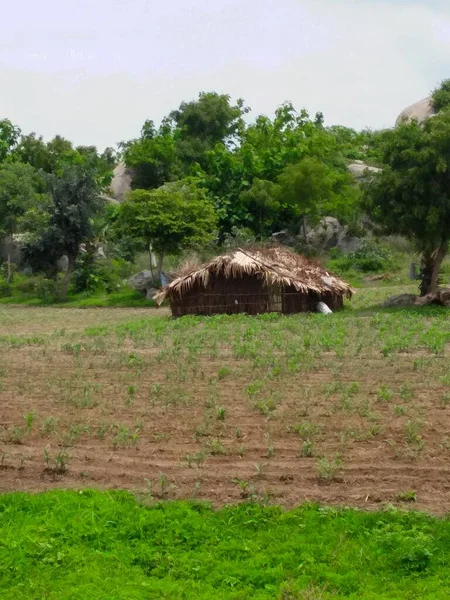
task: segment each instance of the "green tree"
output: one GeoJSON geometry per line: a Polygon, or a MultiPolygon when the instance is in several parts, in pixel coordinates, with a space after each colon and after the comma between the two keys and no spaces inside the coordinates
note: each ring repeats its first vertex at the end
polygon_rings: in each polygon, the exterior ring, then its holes
{"type": "Polygon", "coordinates": [[[42,169],[45,173],[50,173],[54,171],[56,165],[54,155],[51,154],[49,148],[41,136],[38,137],[34,132],[27,135],[22,135],[17,145],[12,154],[13,160],[28,164],[38,170],[42,169]]]}
{"type": "Polygon", "coordinates": [[[81,165],[67,165],[63,166],[59,177],[55,175],[48,175],[48,184],[51,197],[50,214],[48,226],[27,250],[26,255],[30,262],[40,265],[54,265],[57,259],[64,255],[68,257],[68,267],[61,284],[59,294],[61,298],[65,298],[70,280],[81,245],[87,243],[94,237],[93,221],[105,204],[99,197],[99,190],[95,171],[83,164],[81,165]]]}
{"type": "Polygon", "coordinates": [[[44,226],[48,215],[47,211],[48,205],[47,198],[43,191],[43,183],[38,174],[30,165],[18,163],[4,163],[0,168],[0,233],[7,238],[7,282],[11,282],[11,257],[10,253],[14,235],[20,232],[34,230],[44,226]]]}
{"type": "Polygon", "coordinates": [[[433,109],[438,112],[449,107],[450,105],[450,79],[446,79],[433,91],[431,96],[432,100],[433,109]]]}
{"type": "Polygon", "coordinates": [[[155,189],[167,182],[176,178],[178,174],[176,149],[172,123],[168,120],[164,120],[159,130],[156,130],[153,121],[146,121],[142,128],[140,138],[129,142],[122,145],[126,165],[134,169],[133,186],[137,189],[155,189]]]}
{"type": "MultiPolygon", "coordinates": [[[[214,239],[216,234],[215,230],[217,223],[214,208],[207,198],[204,189],[200,188],[194,180],[186,179],[164,186],[154,191],[136,190],[130,193],[126,201],[121,205],[118,221],[118,225],[130,235],[135,238],[143,241],[150,252],[155,252],[159,257],[156,278],[160,281],[164,257],[169,254],[176,255],[185,249],[203,245],[214,239]]],[[[150,258],[150,270],[154,269],[150,258]]]]}
{"type": "Polygon", "coordinates": [[[254,232],[259,235],[261,240],[272,232],[273,223],[277,219],[280,209],[280,186],[272,182],[256,178],[250,188],[242,193],[242,199],[248,210],[250,216],[249,218],[251,227],[254,232]]]}
{"type": "Polygon", "coordinates": [[[20,136],[21,131],[17,126],[13,125],[9,119],[0,120],[0,162],[3,162],[6,158],[11,152],[16,145],[20,136]]]}
{"type": "Polygon", "coordinates": [[[402,235],[412,240],[422,255],[422,263],[420,291],[422,295],[436,291],[438,284],[440,266],[447,253],[450,236],[450,113],[445,113],[428,120],[421,127],[415,120],[411,123],[403,123],[394,130],[384,133],[383,161],[387,167],[367,184],[365,203],[370,215],[380,224],[385,232],[402,235]]]}
{"type": "Polygon", "coordinates": [[[305,158],[297,164],[287,166],[283,171],[278,179],[280,190],[280,200],[289,220],[291,219],[298,224],[301,233],[306,241],[306,221],[317,222],[323,212],[323,206],[325,202],[332,194],[332,181],[328,167],[316,158],[305,158]]]}

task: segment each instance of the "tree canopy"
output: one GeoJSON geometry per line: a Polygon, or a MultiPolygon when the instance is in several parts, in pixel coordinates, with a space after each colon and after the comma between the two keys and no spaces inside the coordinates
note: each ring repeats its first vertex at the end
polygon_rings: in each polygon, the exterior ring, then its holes
{"type": "Polygon", "coordinates": [[[447,251],[450,238],[450,113],[446,112],[419,125],[416,120],[410,123],[403,123],[396,129],[385,133],[382,149],[382,157],[385,168],[368,185],[366,195],[366,208],[371,215],[382,227],[385,232],[399,234],[413,240],[417,248],[422,254],[422,278],[421,293],[425,294],[435,290],[438,283],[439,267],[447,251]]]}
{"type": "Polygon", "coordinates": [[[156,190],[134,190],[120,208],[117,225],[121,229],[126,231],[129,236],[141,239],[147,248],[159,255],[158,277],[160,280],[163,257],[168,254],[178,254],[184,249],[202,246],[215,238],[216,218],[214,208],[207,198],[204,190],[193,179],[185,179],[177,182],[165,185],[156,190]]]}

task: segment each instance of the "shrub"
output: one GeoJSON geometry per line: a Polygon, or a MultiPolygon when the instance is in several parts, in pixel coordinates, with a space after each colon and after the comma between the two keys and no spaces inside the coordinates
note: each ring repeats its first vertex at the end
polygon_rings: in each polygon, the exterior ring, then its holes
{"type": "Polygon", "coordinates": [[[120,290],[125,279],[131,275],[132,265],[123,259],[101,260],[96,259],[92,253],[85,253],[78,258],[72,280],[75,292],[83,292],[94,293],[98,291],[103,291],[110,293],[120,290]]]}
{"type": "Polygon", "coordinates": [[[334,254],[328,264],[329,270],[340,273],[352,270],[360,271],[365,273],[372,272],[386,271],[393,267],[393,258],[391,252],[378,244],[372,240],[364,240],[360,248],[355,251],[345,255],[334,254]]]}

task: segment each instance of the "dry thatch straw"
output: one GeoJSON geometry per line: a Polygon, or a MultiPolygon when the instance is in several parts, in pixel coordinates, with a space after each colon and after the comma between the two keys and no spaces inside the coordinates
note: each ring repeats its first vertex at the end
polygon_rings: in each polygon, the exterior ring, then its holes
{"type": "Polygon", "coordinates": [[[298,312],[302,310],[311,310],[311,306],[320,299],[338,308],[342,305],[343,297],[352,297],[353,291],[349,284],[337,277],[330,274],[318,264],[284,247],[275,247],[258,247],[244,250],[240,248],[217,257],[207,263],[186,272],[163,288],[154,298],[159,305],[168,297],[174,314],[212,314],[216,312],[244,312],[244,306],[252,305],[251,313],[266,312],[271,309],[285,312],[298,312]],[[310,300],[295,304],[291,301],[289,310],[285,310],[287,302],[283,301],[283,296],[298,296],[301,295],[310,300]],[[281,308],[273,309],[275,295],[281,308]],[[239,307],[232,309],[233,304],[239,307]],[[272,299],[268,301],[268,293],[272,299]]]}

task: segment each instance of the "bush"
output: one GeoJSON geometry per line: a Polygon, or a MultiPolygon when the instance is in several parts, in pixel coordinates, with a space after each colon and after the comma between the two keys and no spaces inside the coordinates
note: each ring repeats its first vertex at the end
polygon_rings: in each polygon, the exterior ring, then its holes
{"type": "Polygon", "coordinates": [[[359,249],[346,255],[342,255],[334,254],[328,264],[329,269],[337,273],[342,273],[352,270],[359,271],[364,273],[386,271],[393,267],[393,257],[390,251],[371,240],[364,240],[359,249]]]}
{"type": "Polygon", "coordinates": [[[99,260],[91,253],[85,253],[78,258],[72,280],[75,292],[83,292],[94,293],[98,291],[104,291],[108,294],[120,290],[123,286],[124,280],[132,275],[132,265],[123,259],[104,260],[99,260]]]}
{"type": "Polygon", "coordinates": [[[1,279],[0,280],[0,298],[4,298],[12,296],[12,288],[10,284],[9,284],[5,281],[1,279]]]}
{"type": "Polygon", "coordinates": [[[15,290],[21,294],[32,295],[44,300],[48,300],[55,295],[55,280],[49,279],[42,275],[37,275],[28,277],[21,276],[14,286],[15,290]]]}

